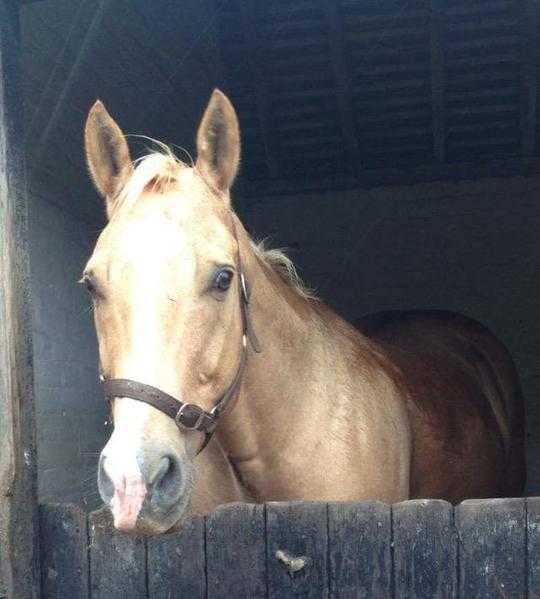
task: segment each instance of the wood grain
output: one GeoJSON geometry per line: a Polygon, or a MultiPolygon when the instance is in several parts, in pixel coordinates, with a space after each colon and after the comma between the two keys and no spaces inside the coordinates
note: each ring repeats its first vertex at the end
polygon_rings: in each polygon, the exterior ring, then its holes
{"type": "Polygon", "coordinates": [[[19,70],[20,38],[18,4],[15,0],[0,0],[0,444],[0,597],[15,597],[24,599],[37,596],[39,591],[38,509],[36,495],[35,422],[33,396],[28,246],[27,237],[27,203],[23,154],[21,147],[22,134],[21,111],[22,101],[19,91],[19,70]]]}

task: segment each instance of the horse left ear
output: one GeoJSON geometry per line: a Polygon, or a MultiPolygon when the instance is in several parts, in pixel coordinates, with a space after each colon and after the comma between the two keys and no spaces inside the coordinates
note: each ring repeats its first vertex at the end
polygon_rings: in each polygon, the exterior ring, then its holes
{"type": "Polygon", "coordinates": [[[197,161],[196,166],[206,180],[221,191],[228,192],[237,173],[240,159],[240,134],[238,121],[236,113],[229,99],[220,90],[216,89],[213,92],[200,124],[197,135],[197,161]]]}
{"type": "Polygon", "coordinates": [[[87,162],[92,178],[97,190],[106,202],[108,216],[110,216],[114,207],[115,197],[125,184],[131,175],[133,170],[128,144],[121,129],[107,111],[102,102],[98,100],[91,108],[86,121],[84,138],[87,162]]]}

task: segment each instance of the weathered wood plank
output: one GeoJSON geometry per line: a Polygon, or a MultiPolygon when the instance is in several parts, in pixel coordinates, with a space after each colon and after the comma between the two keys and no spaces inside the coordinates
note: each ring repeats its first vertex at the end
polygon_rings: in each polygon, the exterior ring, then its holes
{"type": "Polygon", "coordinates": [[[247,597],[255,599],[266,597],[266,582],[264,506],[252,504],[232,504],[221,508],[206,518],[206,548],[208,599],[230,599],[234,597],[247,597]]]}
{"type": "Polygon", "coordinates": [[[86,515],[77,505],[41,505],[40,510],[41,590],[43,599],[60,599],[68,597],[83,599],[89,598],[88,577],[88,536],[86,515]]]}
{"type": "Polygon", "coordinates": [[[454,527],[453,508],[448,502],[437,500],[418,500],[395,504],[392,509],[394,557],[394,582],[395,596],[404,599],[431,599],[435,597],[440,599],[457,597],[457,538],[454,527]]]}
{"type": "Polygon", "coordinates": [[[184,525],[181,532],[162,536],[150,537],[147,542],[148,597],[159,599],[166,597],[188,597],[192,599],[204,599],[206,595],[205,529],[203,517],[195,517],[188,520],[184,525]]]}
{"type": "Polygon", "coordinates": [[[527,579],[528,595],[529,599],[540,599],[540,497],[526,498],[527,520],[527,571],[527,579]]]}
{"type": "Polygon", "coordinates": [[[328,525],[330,596],[334,599],[375,599],[388,597],[391,586],[391,511],[388,505],[376,502],[351,503],[332,503],[328,505],[328,525]]]}
{"type": "Polygon", "coordinates": [[[147,596],[146,573],[146,550],[144,538],[119,533],[113,529],[109,510],[103,509],[89,515],[90,581],[91,599],[125,599],[126,597],[143,598],[147,596]]]}
{"type": "Polygon", "coordinates": [[[467,500],[455,508],[455,521],[459,542],[459,589],[460,597],[469,597],[491,599],[495,597],[526,597],[526,540],[525,499],[491,499],[489,500],[467,500]]]}
{"type": "Polygon", "coordinates": [[[19,6],[15,0],[0,0],[0,299],[0,596],[22,599],[38,596],[40,583],[39,558],[38,509],[36,495],[35,423],[33,398],[29,271],[27,237],[27,203],[23,154],[20,146],[23,135],[19,72],[20,43],[19,6]]]}
{"type": "Polygon", "coordinates": [[[291,503],[267,503],[266,508],[266,529],[268,598],[285,599],[289,597],[318,598],[329,598],[328,563],[327,555],[328,541],[327,529],[328,523],[326,503],[310,502],[293,502],[291,503]]]}

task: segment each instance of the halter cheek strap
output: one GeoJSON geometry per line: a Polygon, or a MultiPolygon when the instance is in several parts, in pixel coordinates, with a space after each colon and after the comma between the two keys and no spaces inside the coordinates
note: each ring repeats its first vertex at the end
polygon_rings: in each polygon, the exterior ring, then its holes
{"type": "MultiPolygon", "coordinates": [[[[228,388],[219,398],[210,412],[204,410],[196,404],[186,403],[174,397],[155,387],[129,379],[104,379],[102,382],[105,398],[110,401],[118,397],[124,397],[143,402],[152,406],[173,419],[179,428],[199,431],[205,433],[205,439],[197,454],[203,450],[210,440],[217,426],[220,416],[229,408],[237,397],[247,359],[247,350],[248,340],[255,352],[260,353],[261,348],[251,322],[249,310],[250,303],[248,286],[244,273],[239,249],[237,261],[237,275],[242,325],[242,345],[239,365],[234,378],[228,388]]],[[[233,231],[237,239],[236,230],[233,222],[233,231]]]]}

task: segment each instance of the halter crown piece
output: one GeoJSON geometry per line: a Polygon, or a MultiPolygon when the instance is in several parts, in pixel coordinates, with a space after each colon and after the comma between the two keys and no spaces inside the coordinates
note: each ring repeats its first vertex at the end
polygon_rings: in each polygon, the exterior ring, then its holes
{"type": "MultiPolygon", "coordinates": [[[[247,351],[248,339],[255,353],[261,353],[261,348],[251,323],[249,310],[250,302],[250,290],[243,269],[239,246],[238,245],[237,270],[237,276],[242,324],[242,344],[240,362],[235,376],[228,388],[219,398],[211,411],[207,412],[197,405],[183,402],[155,387],[129,379],[102,379],[105,398],[110,401],[115,398],[124,397],[147,403],[173,419],[179,428],[200,431],[205,433],[205,439],[197,454],[203,450],[210,440],[218,424],[220,417],[236,397],[240,386],[247,359],[247,351]]],[[[233,229],[235,237],[238,241],[235,224],[233,220],[233,229]]]]}

